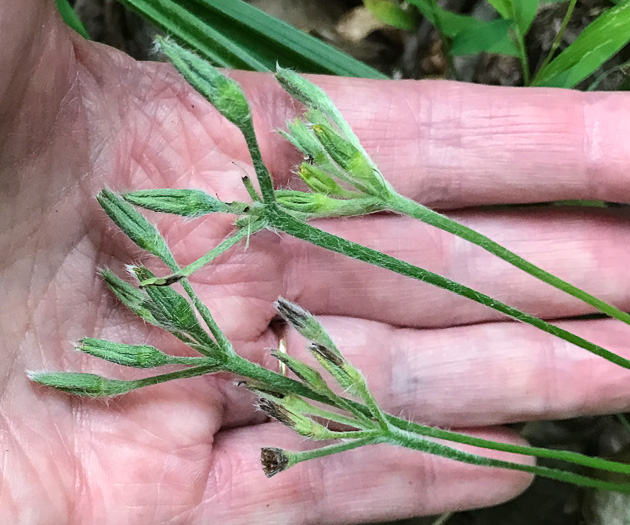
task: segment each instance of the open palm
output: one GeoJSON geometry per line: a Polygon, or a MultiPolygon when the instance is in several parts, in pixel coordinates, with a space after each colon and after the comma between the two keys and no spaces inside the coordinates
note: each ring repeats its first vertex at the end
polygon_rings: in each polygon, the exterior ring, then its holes
{"type": "MultiPolygon", "coordinates": [[[[346,523],[488,505],[513,497],[530,482],[525,475],[468,466],[382,445],[303,464],[266,481],[257,461],[259,446],[308,446],[254,409],[252,397],[226,377],[200,377],[143,389],[107,402],[78,399],[32,385],[25,376],[26,369],[81,370],[128,378],[140,375],[71,351],[71,342],[85,336],[153,345],[173,353],[187,352],[175,339],[139,322],[108,294],[95,270],[106,265],[122,275],[126,262],[154,265],[114,228],[92,197],[105,185],[118,190],[164,187],[200,188],[226,201],[248,198],[240,179],[252,169],[239,131],[225,121],[166,64],[136,62],[114,50],[80,40],[59,21],[53,1],[27,0],[0,6],[0,196],[0,289],[0,351],[0,437],[1,441],[0,520],[4,523],[126,523],[346,523]]],[[[274,368],[267,351],[278,343],[270,327],[273,301],[281,294],[318,314],[345,353],[365,374],[377,397],[389,411],[430,424],[462,428],[479,435],[515,441],[520,438],[494,425],[513,421],[625,410],[630,402],[629,373],[579,349],[518,324],[501,322],[493,313],[458,297],[265,231],[195,275],[191,281],[241,355],[274,368]]],[[[534,262],[626,310],[630,308],[626,262],[630,253],[630,231],[622,212],[544,208],[473,210],[473,205],[592,198],[627,201],[630,123],[616,116],[630,109],[628,96],[495,89],[444,83],[390,83],[322,78],[317,81],[331,93],[385,173],[400,191],[432,206],[456,209],[454,215],[534,262]]],[[[379,215],[366,218],[319,221],[317,226],[446,275],[541,317],[560,319],[589,312],[586,308],[468,245],[408,219],[379,215]]],[[[298,110],[267,75],[237,74],[252,102],[264,156],[279,185],[291,184],[291,166],[300,159],[272,131],[298,110]]],[[[229,217],[184,221],[154,216],[180,263],[187,264],[218,243],[231,229],[229,217]]],[[[627,357],[628,328],[615,321],[565,321],[561,324],[627,357]]],[[[289,353],[299,354],[301,341],[289,332],[289,353]]]]}

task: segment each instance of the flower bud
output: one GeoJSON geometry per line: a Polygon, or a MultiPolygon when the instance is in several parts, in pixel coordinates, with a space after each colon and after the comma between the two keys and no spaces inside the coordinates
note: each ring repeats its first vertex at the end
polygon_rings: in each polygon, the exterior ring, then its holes
{"type": "Polygon", "coordinates": [[[331,439],[332,433],[322,425],[318,423],[301,413],[293,410],[284,404],[283,400],[275,401],[268,398],[261,398],[258,405],[259,408],[270,416],[296,432],[302,436],[317,440],[331,439]]]}
{"type": "Polygon", "coordinates": [[[366,157],[364,153],[349,141],[344,138],[336,131],[326,124],[314,124],[312,128],[319,141],[335,162],[346,172],[345,178],[356,187],[364,192],[378,197],[389,193],[389,188],[383,177],[366,157]]]}
{"type": "Polygon", "coordinates": [[[356,394],[356,377],[354,373],[355,369],[350,365],[347,362],[340,353],[332,350],[326,346],[315,342],[311,344],[308,348],[312,354],[317,360],[331,375],[343,389],[356,394]]]}
{"type": "Polygon", "coordinates": [[[240,128],[251,125],[251,112],[243,92],[238,83],[222,74],[219,70],[202,58],[167,39],[157,38],[161,48],[176,68],[188,82],[210,102],[223,116],[240,128]]]}
{"type": "Polygon", "coordinates": [[[325,395],[327,395],[331,393],[330,389],[320,373],[310,366],[302,362],[283,352],[274,352],[270,353],[276,358],[283,363],[306,385],[316,392],[325,395]]]}
{"type": "Polygon", "coordinates": [[[138,289],[121,279],[109,269],[104,268],[99,270],[101,276],[112,293],[126,306],[135,314],[144,320],[156,326],[160,326],[160,324],[145,305],[146,301],[149,300],[148,295],[143,291],[138,289]]]}
{"type": "Polygon", "coordinates": [[[193,218],[212,213],[243,213],[248,206],[244,203],[225,203],[200,190],[184,189],[155,189],[130,192],[122,195],[124,199],[134,205],[154,211],[179,215],[193,218]]]}
{"type": "Polygon", "coordinates": [[[84,338],[77,344],[76,349],[99,358],[125,366],[140,368],[153,368],[169,364],[170,360],[168,355],[149,345],[131,345],[112,342],[100,339],[84,338]]]}
{"type": "Polygon", "coordinates": [[[110,190],[104,189],[96,197],[100,205],[116,225],[136,244],[141,248],[163,259],[170,258],[170,252],[161,234],[147,219],[120,196],[110,190]]]}
{"type": "Polygon", "coordinates": [[[322,170],[308,163],[302,163],[299,168],[297,173],[308,186],[316,192],[325,195],[332,195],[344,197],[356,196],[357,194],[344,189],[329,175],[322,170]]]}
{"type": "MultiPolygon", "coordinates": [[[[182,333],[191,337],[196,341],[207,347],[203,353],[216,357],[219,352],[219,347],[203,328],[199,322],[192,306],[186,298],[168,286],[147,286],[145,289],[149,298],[144,304],[162,328],[176,335],[182,333]]],[[[143,282],[153,278],[154,274],[144,267],[132,267],[133,271],[139,280],[143,282]]]]}
{"type": "Polygon", "coordinates": [[[125,381],[106,378],[95,374],[85,373],[63,372],[39,372],[29,371],[27,374],[30,380],[43,385],[48,386],[67,393],[88,397],[109,397],[123,394],[137,387],[137,381],[125,381]]]}

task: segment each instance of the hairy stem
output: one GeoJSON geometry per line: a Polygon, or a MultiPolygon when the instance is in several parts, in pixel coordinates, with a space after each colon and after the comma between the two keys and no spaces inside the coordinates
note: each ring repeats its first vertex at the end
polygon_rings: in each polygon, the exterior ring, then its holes
{"type": "Polygon", "coordinates": [[[271,226],[292,236],[309,242],[315,245],[353,258],[425,282],[467,298],[496,310],[516,320],[533,326],[545,332],[565,340],[626,369],[630,369],[630,361],[606,349],[570,332],[517,309],[470,288],[439,275],[382,253],[320,230],[308,224],[302,222],[274,207],[268,207],[267,216],[271,226]]]}
{"type": "Polygon", "coordinates": [[[425,223],[455,235],[480,247],[492,254],[538,279],[590,305],[609,316],[630,324],[630,315],[555,276],[522,258],[496,242],[481,234],[447,217],[411,200],[398,195],[389,206],[391,210],[420,220],[425,223]]]}

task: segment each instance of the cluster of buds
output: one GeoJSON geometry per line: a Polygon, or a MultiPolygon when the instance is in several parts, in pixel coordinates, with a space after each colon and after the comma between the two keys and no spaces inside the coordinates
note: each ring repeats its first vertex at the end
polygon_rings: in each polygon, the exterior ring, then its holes
{"type": "Polygon", "coordinates": [[[357,215],[381,211],[387,207],[388,200],[395,192],[363,148],[358,139],[325,92],[293,71],[278,67],[276,77],[283,88],[308,108],[303,120],[297,119],[287,122],[287,131],[281,134],[302,152],[306,161],[298,167],[297,173],[314,193],[303,193],[299,199],[294,191],[278,197],[278,202],[283,208],[304,218],[357,215]]]}
{"type": "MultiPolygon", "coordinates": [[[[334,393],[320,372],[311,366],[283,352],[275,351],[271,354],[287,367],[307,389],[328,400],[330,404],[348,413],[329,412],[315,406],[296,394],[285,394],[255,383],[245,382],[245,386],[259,396],[258,408],[302,436],[315,440],[358,441],[378,431],[384,417],[374,400],[361,373],[345,359],[323,327],[314,316],[299,306],[282,298],[275,303],[276,311],[309,342],[307,348],[315,359],[346,393],[355,394],[366,403],[368,410],[334,393]],[[351,430],[333,431],[327,425],[332,422],[343,425],[351,430]]],[[[262,448],[261,460],[265,474],[270,477],[316,454],[325,455],[336,450],[334,445],[329,453],[327,447],[303,453],[273,448],[262,448]]]]}

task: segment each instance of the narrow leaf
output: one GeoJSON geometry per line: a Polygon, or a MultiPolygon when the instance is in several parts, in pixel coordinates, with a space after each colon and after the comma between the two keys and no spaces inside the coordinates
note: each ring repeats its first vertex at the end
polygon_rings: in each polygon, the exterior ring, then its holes
{"type": "Polygon", "coordinates": [[[414,30],[416,26],[414,14],[406,9],[401,8],[398,4],[391,0],[363,0],[365,8],[377,19],[386,24],[396,28],[408,31],[414,30]]]}
{"type": "Polygon", "coordinates": [[[469,27],[461,31],[453,38],[450,51],[453,56],[475,54],[482,52],[498,53],[508,54],[514,56],[517,54],[516,48],[507,53],[504,44],[509,37],[509,31],[513,23],[509,20],[495,20],[493,21],[469,27]]]}
{"type": "Polygon", "coordinates": [[[382,73],[317,39],[287,24],[240,0],[119,0],[153,22],[159,27],[218,66],[265,71],[273,70],[277,62],[306,72],[370,78],[387,78],[382,73]]]}
{"type": "MultiPolygon", "coordinates": [[[[452,38],[456,37],[460,32],[466,30],[470,31],[476,29],[481,32],[488,22],[466,15],[457,14],[441,8],[438,6],[433,6],[429,0],[406,0],[411,4],[418,8],[422,15],[434,25],[439,25],[445,36],[452,38]]],[[[493,52],[514,56],[518,56],[518,51],[510,37],[507,34],[504,39],[493,46],[493,52]]]]}
{"type": "Polygon", "coordinates": [[[71,28],[86,39],[90,39],[89,34],[75,11],[67,0],[56,0],[57,6],[65,23],[71,28]]]}
{"type": "Polygon", "coordinates": [[[575,41],[539,72],[531,85],[554,87],[573,87],[595,71],[630,41],[630,2],[625,1],[605,12],[582,31],[575,41]]]}

